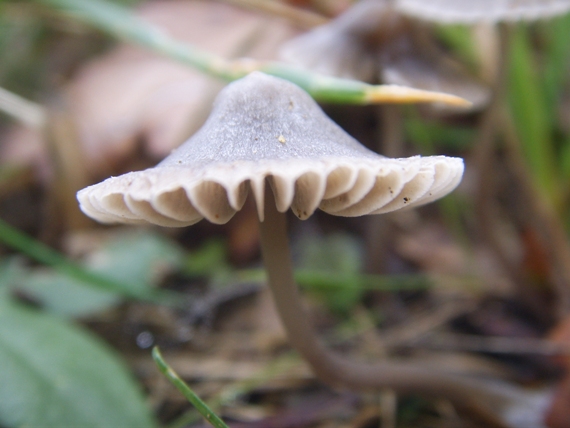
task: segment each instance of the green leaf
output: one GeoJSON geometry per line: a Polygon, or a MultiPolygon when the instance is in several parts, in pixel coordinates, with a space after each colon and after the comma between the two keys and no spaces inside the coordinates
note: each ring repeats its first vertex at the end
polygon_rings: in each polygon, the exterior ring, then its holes
{"type": "Polygon", "coordinates": [[[227,259],[227,246],[223,240],[212,238],[199,248],[189,254],[185,261],[184,272],[189,275],[206,276],[213,276],[218,275],[222,272],[224,273],[224,277],[226,277],[231,268],[228,264],[227,259]]]}
{"type": "Polygon", "coordinates": [[[118,234],[117,236],[89,259],[87,263],[90,270],[106,276],[118,282],[131,286],[133,291],[143,291],[147,289],[167,272],[181,268],[183,261],[183,252],[177,245],[165,238],[155,233],[138,231],[118,234]]]}
{"type": "Polygon", "coordinates": [[[75,317],[88,316],[106,309],[116,304],[121,300],[121,296],[116,293],[95,288],[75,279],[47,269],[40,268],[18,282],[17,288],[42,304],[45,309],[66,316],[75,317]]]}
{"type": "Polygon", "coordinates": [[[70,260],[65,256],[13,227],[0,219],[0,241],[39,262],[50,266],[60,273],[91,286],[102,290],[114,292],[133,298],[176,306],[183,305],[181,297],[175,293],[161,290],[148,290],[143,286],[143,292],[136,291],[140,289],[138,282],[133,288],[132,284],[125,284],[120,281],[116,281],[104,275],[98,274],[70,260]]]}
{"type": "Polygon", "coordinates": [[[55,317],[28,309],[4,300],[0,307],[0,425],[8,427],[71,427],[76,428],[125,427],[142,428],[156,426],[135,383],[110,349],[86,332],[55,317]]]}

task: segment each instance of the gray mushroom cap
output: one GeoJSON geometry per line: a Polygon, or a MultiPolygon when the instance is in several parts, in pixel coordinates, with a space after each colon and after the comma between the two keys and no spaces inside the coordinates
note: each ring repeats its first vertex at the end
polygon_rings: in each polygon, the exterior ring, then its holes
{"type": "Polygon", "coordinates": [[[552,17],[566,13],[570,10],[570,0],[433,0],[429,1],[421,0],[396,0],[396,8],[406,14],[417,18],[434,22],[446,23],[469,24],[480,22],[489,22],[494,23],[504,21],[529,21],[552,17]]]}
{"type": "Polygon", "coordinates": [[[282,212],[290,208],[300,219],[306,219],[318,208],[328,213],[341,216],[354,216],[383,213],[427,203],[443,196],[455,188],[462,178],[463,159],[440,156],[390,159],[370,151],[347,134],[326,116],[309,95],[290,82],[256,72],[227,86],[218,96],[211,116],[197,133],[154,168],[113,177],[82,190],[77,195],[82,211],[92,218],[105,223],[148,223],[173,227],[191,225],[204,218],[214,223],[225,223],[242,207],[251,189],[257,205],[259,217],[263,219],[264,185],[268,182],[274,193],[277,209],[282,212]]]}

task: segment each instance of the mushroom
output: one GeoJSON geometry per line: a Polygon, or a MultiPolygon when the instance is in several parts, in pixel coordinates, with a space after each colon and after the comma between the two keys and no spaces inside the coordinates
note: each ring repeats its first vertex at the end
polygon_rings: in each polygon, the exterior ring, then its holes
{"type": "Polygon", "coordinates": [[[143,223],[149,222],[163,226],[176,227],[191,225],[205,218],[216,225],[226,223],[243,205],[250,188],[255,199],[260,220],[264,219],[264,188],[267,180],[274,191],[276,208],[282,213],[289,208],[301,219],[307,219],[318,207],[327,213],[343,216],[357,216],[383,213],[427,203],[445,195],[458,185],[462,176],[463,160],[442,156],[390,159],[370,151],[348,135],[324,114],[309,95],[291,83],[255,71],[237,84],[229,85],[218,98],[214,110],[204,126],[190,139],[154,168],[110,178],[101,183],[84,189],[78,193],[81,208],[86,214],[104,222],[143,223]]]}
{"type": "MultiPolygon", "coordinates": [[[[545,249],[550,260],[549,277],[556,294],[554,311],[549,308],[545,316],[550,317],[553,312],[563,319],[570,311],[570,248],[564,223],[550,202],[539,189],[523,153],[511,115],[511,109],[516,107],[516,103],[507,104],[507,93],[513,68],[509,66],[511,43],[515,21],[535,21],[561,15],[570,11],[570,0],[484,0],[475,2],[451,0],[436,0],[428,2],[417,0],[396,0],[395,7],[404,13],[422,20],[438,23],[477,24],[486,31],[487,41],[494,48],[485,50],[484,54],[489,57],[487,67],[491,72],[492,99],[482,115],[479,127],[479,135],[474,146],[474,159],[477,164],[476,212],[482,237],[494,252],[497,259],[508,273],[520,299],[539,317],[545,317],[544,307],[540,306],[534,286],[521,270],[519,261],[511,256],[511,250],[499,239],[497,231],[504,228],[497,220],[497,207],[493,205],[495,200],[496,184],[493,180],[496,176],[496,166],[493,158],[497,136],[504,136],[501,158],[505,160],[505,165],[501,167],[512,174],[520,193],[524,211],[530,220],[520,229],[528,227],[535,230],[546,244],[545,249]]],[[[517,218],[521,218],[521,210],[516,209],[517,218]]]]}
{"type": "Polygon", "coordinates": [[[396,0],[397,9],[410,16],[435,22],[471,24],[483,21],[493,23],[501,21],[508,21],[535,20],[563,14],[570,10],[570,2],[566,0],[480,0],[476,1],[464,0],[433,0],[428,2],[421,0],[396,0]]]}
{"type": "Polygon", "coordinates": [[[435,370],[394,362],[371,364],[354,363],[330,351],[320,342],[304,308],[294,280],[286,230],[286,211],[290,208],[297,217],[305,220],[318,208],[333,215],[352,216],[383,213],[424,204],[444,196],[459,184],[463,171],[463,159],[441,156],[389,159],[366,149],[327,117],[308,94],[290,82],[256,72],[229,85],[219,94],[210,117],[197,133],[156,167],[111,178],[78,192],[78,200],[84,213],[104,223],[148,223],[173,227],[191,225],[204,218],[213,223],[225,223],[242,207],[250,190],[256,204],[260,223],[262,253],[273,297],[292,346],[305,358],[320,379],[333,386],[370,391],[389,386],[399,392],[416,392],[447,397],[465,409],[475,410],[486,418],[489,426],[505,426],[495,415],[492,406],[504,402],[505,396],[482,383],[435,370]]]}
{"type": "Polygon", "coordinates": [[[432,36],[419,21],[411,19],[400,13],[392,0],[365,0],[357,3],[347,11],[331,22],[286,42],[281,49],[281,56],[288,61],[322,73],[339,77],[352,78],[374,83],[394,84],[449,93],[465,98],[472,103],[471,110],[477,110],[485,106],[489,99],[489,90],[459,64],[444,53],[432,36]]]}
{"type": "MultiPolygon", "coordinates": [[[[444,52],[425,25],[417,20],[408,18],[396,9],[396,2],[389,0],[364,0],[357,3],[333,21],[286,42],[281,48],[281,56],[288,61],[321,73],[341,77],[358,79],[373,83],[397,84],[422,89],[429,89],[455,94],[472,102],[471,108],[458,110],[443,106],[439,102],[426,107],[433,113],[453,113],[480,110],[488,103],[490,93],[487,87],[444,52]]],[[[380,131],[375,145],[377,151],[391,157],[402,157],[405,152],[404,113],[399,106],[382,104],[375,111],[380,131]]],[[[391,240],[394,228],[389,226],[391,218],[373,218],[368,221],[367,239],[368,257],[367,270],[372,273],[380,273],[383,269],[381,261],[391,240]]]]}

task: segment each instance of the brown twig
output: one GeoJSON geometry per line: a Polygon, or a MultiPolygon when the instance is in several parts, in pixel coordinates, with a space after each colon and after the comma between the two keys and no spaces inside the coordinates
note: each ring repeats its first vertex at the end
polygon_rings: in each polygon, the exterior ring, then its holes
{"type": "Polygon", "coordinates": [[[559,343],[549,340],[534,338],[484,336],[464,334],[440,333],[432,333],[406,344],[407,346],[416,347],[424,347],[432,349],[443,350],[463,351],[493,353],[500,354],[520,354],[550,356],[566,356],[570,355],[570,346],[565,343],[559,343]]]}
{"type": "Polygon", "coordinates": [[[448,322],[452,319],[475,310],[477,306],[476,302],[471,299],[466,300],[453,300],[437,306],[434,310],[427,313],[422,314],[411,319],[403,325],[393,327],[384,331],[378,338],[381,344],[386,347],[394,347],[404,343],[411,342],[448,322]]]}
{"type": "Polygon", "coordinates": [[[76,198],[76,192],[90,183],[87,174],[86,159],[80,145],[76,126],[63,102],[56,102],[51,105],[46,123],[45,131],[48,139],[48,147],[54,167],[56,183],[53,187],[55,194],[54,208],[62,215],[67,227],[72,230],[79,230],[87,227],[92,223],[79,209],[76,198]]]}

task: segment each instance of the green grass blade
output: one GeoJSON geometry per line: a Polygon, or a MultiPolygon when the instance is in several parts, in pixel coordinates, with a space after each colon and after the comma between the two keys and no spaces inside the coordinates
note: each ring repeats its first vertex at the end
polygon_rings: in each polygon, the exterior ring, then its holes
{"type": "Polygon", "coordinates": [[[152,354],[154,360],[162,374],[167,377],[170,382],[179,390],[198,411],[204,418],[209,423],[216,428],[228,428],[221,418],[218,417],[192,390],[176,373],[164,360],[158,347],[153,347],[152,354]]]}
{"type": "Polygon", "coordinates": [[[541,58],[543,73],[543,85],[548,113],[555,127],[557,121],[556,108],[563,92],[563,88],[567,78],[568,67],[570,64],[570,49],[568,49],[568,40],[570,40],[570,15],[565,15],[542,24],[539,29],[544,43],[544,47],[541,58]]]}
{"type": "MultiPolygon", "coordinates": [[[[308,289],[347,289],[393,291],[414,290],[424,290],[430,288],[433,284],[428,276],[420,274],[382,275],[354,273],[343,273],[326,271],[315,269],[296,269],[294,275],[295,281],[301,286],[308,289]]],[[[232,281],[236,278],[243,282],[262,282],[266,281],[266,274],[264,269],[245,269],[244,270],[236,271],[232,281]]]]}
{"type": "Polygon", "coordinates": [[[126,285],[90,271],[69,260],[63,255],[38,241],[17,230],[2,220],[0,220],[0,241],[14,249],[19,251],[36,261],[46,265],[50,266],[59,272],[75,279],[103,290],[112,291],[135,299],[170,305],[179,306],[185,301],[180,297],[164,291],[158,290],[152,290],[149,292],[136,292],[130,287],[126,285]]]}
{"type": "Polygon", "coordinates": [[[528,163],[539,187],[546,193],[556,206],[559,202],[559,197],[557,178],[556,158],[552,140],[551,123],[548,114],[544,92],[539,76],[536,63],[526,28],[520,26],[514,29],[512,37],[509,77],[509,96],[511,108],[520,140],[528,163]]]}

